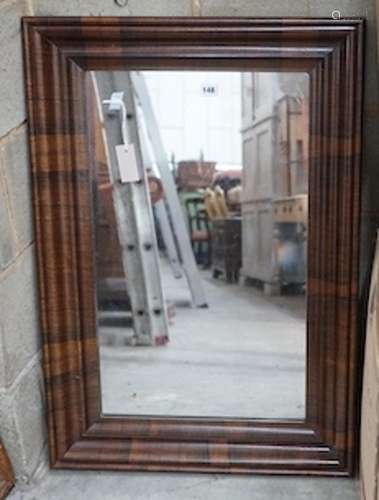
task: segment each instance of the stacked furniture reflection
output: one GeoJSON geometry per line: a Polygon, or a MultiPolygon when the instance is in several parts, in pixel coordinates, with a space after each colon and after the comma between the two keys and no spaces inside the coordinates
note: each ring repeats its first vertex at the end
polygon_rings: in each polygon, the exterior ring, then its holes
{"type": "Polygon", "coordinates": [[[271,294],[280,293],[284,286],[294,286],[302,290],[305,285],[308,175],[309,105],[307,75],[280,73],[253,73],[242,75],[242,94],[243,188],[242,211],[242,273],[245,278],[262,284],[266,293],[271,294]]]}

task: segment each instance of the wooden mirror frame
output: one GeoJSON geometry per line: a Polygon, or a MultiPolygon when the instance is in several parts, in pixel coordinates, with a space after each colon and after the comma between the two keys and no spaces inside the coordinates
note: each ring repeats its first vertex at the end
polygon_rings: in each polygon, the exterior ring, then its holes
{"type": "Polygon", "coordinates": [[[363,20],[342,19],[153,18],[39,18],[23,18],[27,97],[34,198],[42,329],[44,342],[44,369],[47,393],[50,460],[55,468],[306,474],[348,476],[355,471],[358,412],[359,348],[358,313],[358,283],[359,243],[363,20]],[[304,420],[189,417],[115,416],[102,414],[96,315],[93,246],[93,215],[91,209],[91,161],[87,138],[86,99],[90,70],[173,69],[200,69],[298,71],[309,72],[311,105],[307,339],[306,416],[304,420]]]}
{"type": "Polygon", "coordinates": [[[13,469],[10,460],[4,447],[0,439],[0,500],[5,499],[8,494],[13,487],[15,483],[15,477],[13,469]]]}

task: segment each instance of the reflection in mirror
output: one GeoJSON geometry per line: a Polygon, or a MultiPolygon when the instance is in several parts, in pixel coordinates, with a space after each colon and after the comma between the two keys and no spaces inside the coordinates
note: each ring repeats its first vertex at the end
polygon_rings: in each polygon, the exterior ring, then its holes
{"type": "Polygon", "coordinates": [[[91,75],[90,138],[94,169],[93,188],[97,284],[98,326],[103,412],[109,414],[270,418],[305,418],[306,340],[306,265],[307,243],[309,104],[308,75],[301,73],[226,72],[208,71],[145,71],[141,72],[98,72],[91,75]]]}

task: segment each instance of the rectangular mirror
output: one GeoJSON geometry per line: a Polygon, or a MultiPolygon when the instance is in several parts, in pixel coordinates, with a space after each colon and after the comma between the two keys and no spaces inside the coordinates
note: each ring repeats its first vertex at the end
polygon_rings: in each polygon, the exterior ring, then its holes
{"type": "Polygon", "coordinates": [[[54,468],[334,475],[347,476],[355,473],[359,393],[361,298],[359,283],[361,114],[363,20],[357,19],[118,18],[32,18],[23,19],[27,94],[46,390],[48,412],[50,461],[54,468]]]}
{"type": "Polygon", "coordinates": [[[99,111],[92,116],[96,147],[92,149],[96,166],[94,194],[94,218],[96,222],[96,258],[98,325],[103,412],[107,414],[214,416],[273,418],[305,418],[307,229],[308,220],[309,77],[306,73],[198,71],[147,71],[136,73],[94,73],[95,99],[99,111]],[[123,202],[130,209],[123,219],[122,206],[116,202],[118,185],[111,182],[111,161],[116,159],[109,152],[121,138],[122,115],[116,117],[106,102],[114,92],[124,92],[129,136],[136,130],[138,137],[135,152],[150,182],[151,249],[143,249],[146,228],[137,226],[135,210],[146,210],[146,199],[129,206],[126,191],[123,202]],[[186,238],[190,240],[196,268],[188,280],[188,263],[182,257],[186,238]],[[149,276],[134,274],[140,260],[153,261],[158,268],[149,276]],[[149,310],[148,298],[140,287],[146,286],[158,290],[157,311],[149,310]],[[167,191],[164,168],[174,181],[175,192],[167,191]],[[159,136],[163,144],[164,163],[153,139],[159,136]],[[155,331],[160,329],[165,341],[156,344],[155,331]],[[186,236],[176,232],[176,223],[185,226],[186,236]],[[146,97],[138,94],[141,84],[146,87],[146,97]],[[175,201],[180,204],[181,214],[172,208],[175,201]],[[127,109],[132,95],[135,103],[127,109]],[[148,109],[151,104],[153,120],[148,109]]]}

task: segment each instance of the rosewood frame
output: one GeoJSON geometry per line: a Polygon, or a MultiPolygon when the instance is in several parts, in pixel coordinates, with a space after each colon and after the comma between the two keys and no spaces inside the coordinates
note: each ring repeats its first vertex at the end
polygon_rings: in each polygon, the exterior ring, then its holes
{"type": "Polygon", "coordinates": [[[359,343],[358,320],[358,287],[363,20],[359,19],[330,20],[326,19],[147,18],[23,18],[26,76],[26,85],[34,198],[42,329],[44,342],[44,368],[47,396],[50,460],[56,468],[183,471],[333,475],[348,476],[355,471],[358,412],[359,343]],[[91,211],[91,162],[87,138],[86,97],[89,70],[163,69],[170,68],[215,68],[245,70],[306,71],[310,74],[311,90],[308,304],[306,419],[302,420],[274,420],[103,415],[101,411],[99,365],[96,331],[93,248],[93,215],[91,211]]]}
{"type": "Polygon", "coordinates": [[[0,439],[0,500],[5,499],[8,494],[13,487],[15,483],[15,478],[13,469],[10,460],[2,443],[0,439]]]}

